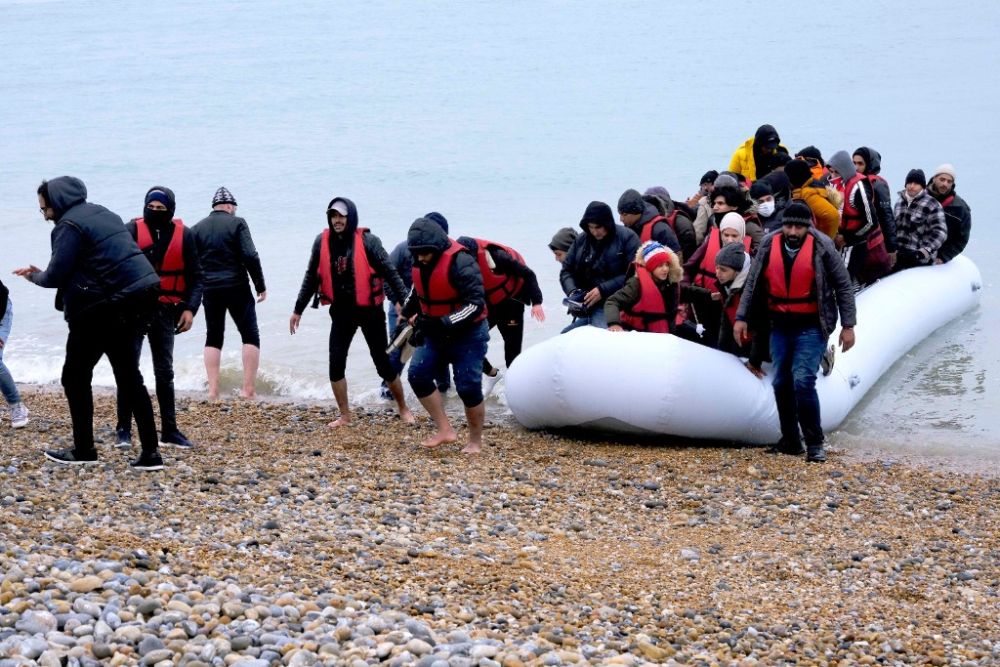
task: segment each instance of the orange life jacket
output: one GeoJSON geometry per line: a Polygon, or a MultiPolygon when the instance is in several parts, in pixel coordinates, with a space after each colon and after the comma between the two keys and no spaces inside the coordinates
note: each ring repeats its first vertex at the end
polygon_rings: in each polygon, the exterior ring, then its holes
{"type": "Polygon", "coordinates": [[[483,279],[486,300],[488,305],[496,305],[510,298],[519,293],[524,284],[524,279],[517,276],[496,273],[490,268],[486,255],[489,245],[504,250],[517,262],[522,265],[526,264],[524,258],[515,250],[505,245],[477,238],[475,241],[477,245],[477,259],[483,279]]]}
{"type": "Polygon", "coordinates": [[[621,324],[631,330],[658,333],[670,333],[669,315],[666,311],[665,301],[651,273],[643,267],[637,267],[637,275],[640,286],[640,299],[634,304],[620,313],[621,324]]]}
{"type": "MultiPolygon", "coordinates": [[[[357,228],[354,234],[352,258],[356,305],[363,307],[381,306],[384,300],[383,280],[375,272],[368,259],[363,242],[363,235],[370,230],[363,228],[357,228]]],[[[320,243],[320,254],[317,272],[320,281],[318,288],[319,301],[324,305],[331,305],[334,301],[333,271],[331,263],[330,244],[330,236],[331,230],[328,228],[323,231],[320,243]]]]}
{"type": "Polygon", "coordinates": [[[818,298],[815,291],[814,240],[811,234],[807,234],[800,250],[794,258],[789,278],[786,282],[785,259],[782,250],[783,239],[781,234],[774,235],[766,272],[768,287],[768,303],[770,310],[781,313],[816,314],[819,310],[818,298]]]}
{"type": "MultiPolygon", "coordinates": [[[[172,221],[174,226],[173,234],[162,261],[154,267],[160,277],[160,291],[159,302],[167,304],[178,304],[183,300],[186,294],[186,282],[184,274],[183,239],[183,233],[184,225],[182,219],[176,218],[172,221]]],[[[153,245],[153,239],[148,225],[143,218],[136,218],[137,238],[137,243],[140,249],[144,252],[153,245]]]]}
{"type": "MultiPolygon", "coordinates": [[[[465,305],[458,291],[451,283],[449,277],[450,269],[456,255],[468,250],[456,241],[450,239],[450,246],[442,252],[432,270],[426,287],[420,273],[420,269],[416,261],[412,269],[412,284],[419,299],[422,311],[425,315],[435,317],[444,317],[458,311],[465,305]]],[[[475,321],[479,322],[487,317],[487,308],[484,307],[482,311],[475,321]]]]}
{"type": "MultiPolygon", "coordinates": [[[[716,279],[715,266],[715,258],[721,248],[721,237],[719,227],[713,226],[706,241],[707,245],[706,250],[693,281],[694,285],[705,288],[712,288],[716,279]]],[[[749,254],[751,244],[751,236],[745,235],[743,241],[745,249],[749,254]]]]}

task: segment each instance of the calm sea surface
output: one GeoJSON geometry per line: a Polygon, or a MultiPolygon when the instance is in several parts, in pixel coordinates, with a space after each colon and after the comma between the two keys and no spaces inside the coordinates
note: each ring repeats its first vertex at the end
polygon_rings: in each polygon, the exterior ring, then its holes
{"type": "MultiPolygon", "coordinates": [[[[988,461],[1000,459],[1000,312],[996,290],[1000,246],[992,210],[997,174],[1000,50],[995,37],[1000,11],[998,3],[864,2],[834,10],[798,2],[665,3],[661,2],[294,2],[0,2],[0,271],[11,288],[17,317],[5,358],[19,382],[58,382],[66,327],[51,306],[52,295],[8,274],[19,266],[47,261],[50,224],[41,221],[34,193],[40,179],[71,173],[86,181],[92,199],[128,218],[140,214],[145,189],[161,183],[177,191],[179,215],[191,224],[207,214],[214,189],[225,184],[240,202],[262,257],[270,298],[258,309],[262,333],[262,392],[281,396],[328,398],[325,312],[307,310],[299,335],[290,338],[286,326],[314,237],[325,225],[325,204],[337,194],[357,202],[361,218],[390,248],[401,240],[413,219],[432,209],[447,215],[454,235],[485,236],[520,249],[541,277],[549,320],[527,325],[527,345],[556,334],[565,323],[555,265],[545,245],[556,228],[575,224],[590,199],[614,202],[625,188],[664,185],[679,199],[691,194],[704,170],[725,168],[733,149],[764,122],[774,124],[790,149],[816,144],[825,154],[871,144],[883,154],[883,173],[897,191],[908,169],[954,163],[960,192],[974,209],[973,239],[967,254],[980,265],[986,286],[981,307],[932,336],[898,363],[853,414],[835,441],[845,446],[937,454],[988,461]]],[[[192,332],[177,339],[177,388],[202,389],[204,326],[200,317],[192,332]]],[[[359,335],[347,371],[356,400],[373,400],[377,380],[359,335]]],[[[224,356],[228,386],[237,386],[238,347],[233,330],[224,356]]],[[[110,368],[101,363],[95,380],[111,385],[110,368]]]]}

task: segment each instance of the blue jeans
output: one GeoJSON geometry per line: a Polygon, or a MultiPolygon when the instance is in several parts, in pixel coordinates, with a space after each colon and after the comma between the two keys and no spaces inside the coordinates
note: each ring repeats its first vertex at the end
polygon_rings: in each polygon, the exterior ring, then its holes
{"type": "Polygon", "coordinates": [[[576,317],[568,326],[563,329],[561,333],[566,333],[575,329],[588,325],[597,327],[607,329],[607,324],[604,311],[604,303],[603,301],[598,304],[589,312],[587,316],[581,317],[576,317]]]}
{"type": "Polygon", "coordinates": [[[482,385],[482,370],[489,340],[489,330],[485,320],[458,334],[442,337],[427,337],[424,343],[415,352],[410,364],[408,379],[412,389],[418,398],[423,398],[432,394],[436,389],[435,381],[439,376],[441,367],[453,366],[456,391],[466,407],[473,407],[483,402],[482,385]]]}
{"type": "MultiPolygon", "coordinates": [[[[393,304],[390,304],[389,310],[387,318],[388,322],[388,337],[390,342],[394,339],[399,326],[397,323],[397,316],[393,304]]],[[[445,365],[440,371],[435,381],[439,391],[445,392],[450,388],[449,368],[445,365]]],[[[401,375],[405,365],[401,360],[402,349],[397,349],[392,351],[389,355],[389,363],[396,371],[397,375],[401,375]]],[[[388,397],[388,387],[384,380],[382,383],[383,395],[388,397]]]]}
{"type": "MultiPolygon", "coordinates": [[[[0,347],[0,391],[9,405],[13,405],[21,401],[18,389],[8,369],[3,362],[3,357],[4,347],[0,347]]],[[[12,327],[13,319],[13,310],[12,301],[8,300],[6,311],[0,319],[0,342],[6,344],[12,327]]]]}
{"type": "Polygon", "coordinates": [[[818,369],[828,341],[817,326],[803,328],[772,328],[770,340],[770,348],[774,370],[773,385],[783,440],[790,446],[801,442],[799,428],[807,446],[821,444],[824,440],[821,424],[820,405],[815,386],[818,369]]]}

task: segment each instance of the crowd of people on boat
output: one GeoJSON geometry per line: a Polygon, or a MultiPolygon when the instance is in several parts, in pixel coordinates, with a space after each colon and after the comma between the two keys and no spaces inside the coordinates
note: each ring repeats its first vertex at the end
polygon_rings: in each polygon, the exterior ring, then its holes
{"type": "MultiPolygon", "coordinates": [[[[955,190],[955,167],[941,164],[928,180],[919,168],[910,171],[894,205],[877,150],[835,151],[826,161],[814,145],[790,154],[771,125],[764,125],[735,151],[727,171],[706,171],[693,197],[675,201],[664,186],[626,190],[617,201],[618,223],[609,204],[595,200],[585,208],[578,227],[560,228],[550,241],[571,321],[563,333],[586,326],[673,335],[743,357],[750,372],[763,378],[763,362],[770,360],[782,434],[774,451],[825,461],[815,384],[817,371],[830,372],[835,354],[827,339],[840,321],[842,351],[854,345],[855,292],[895,271],[948,262],[963,251],[970,234],[971,211],[955,190]]],[[[64,176],[43,182],[37,191],[41,213],[54,224],[48,267],[29,265],[13,272],[38,286],[56,289],[56,307],[63,311],[69,329],[62,380],[73,424],[73,447],[44,453],[58,464],[85,464],[98,460],[93,431],[92,369],[106,354],[118,385],[117,445],[131,448],[134,421],[140,446],[136,470],[162,470],[161,446],[194,447],[177,425],[173,381],[174,336],[189,330],[202,304],[207,328],[204,352],[209,398],[217,398],[227,312],[242,342],[243,396],[253,397],[261,349],[255,305],[268,297],[263,272],[246,220],[236,215],[237,200],[224,186],[216,190],[209,215],[190,228],[175,216],[176,198],[169,188],[155,185],[144,195],[142,215],[126,223],[107,208],[88,202],[86,188],[79,178],[64,176]],[[161,423],[160,433],[138,364],[144,339],[149,340],[161,423]]],[[[412,222],[405,240],[388,253],[378,236],[360,225],[357,205],[340,195],[327,203],[325,227],[315,238],[288,328],[294,336],[308,305],[330,307],[329,377],[339,414],[329,427],[342,428],[353,421],[345,373],[348,350],[360,328],[387,397],[395,401],[401,420],[415,422],[401,383],[405,364],[409,386],[433,421],[434,432],[422,446],[435,447],[458,440],[441,396],[453,386],[464,407],[469,433],[462,452],[480,452],[486,399],[503,373],[486,358],[491,328],[498,328],[504,344],[504,364],[509,368],[522,350],[525,310],[539,322],[546,318],[537,276],[519,251],[499,241],[452,235],[445,215],[431,211],[412,222]]],[[[1,355],[14,318],[8,291],[0,282],[0,383],[15,429],[28,425],[29,415],[1,355]]]]}

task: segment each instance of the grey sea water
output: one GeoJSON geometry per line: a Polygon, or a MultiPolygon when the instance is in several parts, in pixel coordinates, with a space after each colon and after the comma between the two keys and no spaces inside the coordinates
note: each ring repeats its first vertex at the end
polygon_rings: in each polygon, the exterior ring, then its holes
{"type": "MultiPolygon", "coordinates": [[[[883,174],[898,191],[909,168],[954,163],[960,191],[975,211],[970,256],[980,265],[986,286],[981,307],[932,336],[893,367],[836,436],[843,445],[994,460],[1000,457],[997,255],[1000,248],[993,220],[997,173],[1000,50],[995,37],[1000,11],[997,3],[851,2],[836,8],[796,2],[374,2],[352,3],[251,1],[191,2],[5,1],[0,4],[0,266],[15,303],[17,321],[4,358],[20,382],[58,382],[65,329],[49,294],[8,274],[16,267],[47,260],[49,227],[38,214],[34,191],[41,178],[71,173],[85,179],[92,199],[128,218],[139,214],[146,188],[163,183],[178,192],[178,214],[191,224],[206,214],[216,186],[230,187],[251,227],[263,261],[270,297],[258,310],[262,333],[262,391],[279,396],[326,399],[327,314],[309,309],[298,336],[288,336],[287,323],[314,236],[323,226],[325,205],[336,194],[356,201],[362,219],[391,249],[418,215],[437,209],[449,218],[452,231],[504,241],[520,249],[541,277],[548,321],[527,324],[526,345],[556,334],[566,321],[548,239],[557,228],[574,224],[592,198],[614,203],[625,188],[666,185],[678,200],[691,194],[704,170],[725,168],[733,150],[763,122],[774,124],[790,149],[814,143],[826,154],[867,144],[883,153],[883,174]]],[[[177,339],[177,388],[201,390],[204,324],[199,317],[193,331],[177,339]]],[[[353,349],[347,373],[356,399],[373,401],[377,381],[360,336],[353,349]]],[[[224,358],[229,386],[236,387],[238,349],[232,330],[224,358]]],[[[101,364],[95,381],[112,384],[110,368],[101,364]]]]}

